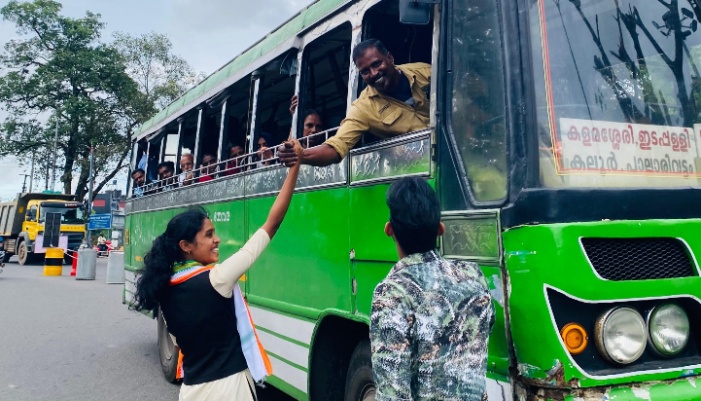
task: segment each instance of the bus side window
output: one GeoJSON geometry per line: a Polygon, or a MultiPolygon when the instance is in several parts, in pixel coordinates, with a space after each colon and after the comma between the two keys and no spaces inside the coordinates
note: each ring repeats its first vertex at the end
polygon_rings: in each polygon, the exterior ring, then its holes
{"type": "MultiPolygon", "coordinates": [[[[352,27],[350,23],[345,23],[328,32],[305,47],[304,52],[301,95],[299,100],[298,115],[298,126],[297,135],[303,146],[314,146],[320,144],[326,139],[326,135],[314,135],[318,132],[339,126],[345,116],[347,105],[348,83],[348,77],[350,66],[352,27]],[[305,120],[312,112],[316,112],[321,121],[320,127],[313,126],[305,127],[305,120]]],[[[309,122],[314,122],[312,117],[309,122]]]]}
{"type": "Polygon", "coordinates": [[[277,57],[272,61],[256,71],[255,76],[260,81],[255,113],[255,122],[253,142],[249,141],[249,152],[256,152],[255,158],[262,163],[271,158],[272,150],[266,152],[264,148],[269,149],[285,141],[289,136],[291,125],[291,117],[289,111],[290,98],[294,95],[296,71],[297,49],[290,49],[277,57]]]}
{"type": "Polygon", "coordinates": [[[425,25],[412,25],[402,24],[399,20],[399,11],[398,0],[384,1],[373,7],[364,15],[363,28],[363,40],[370,39],[379,39],[387,48],[394,58],[396,64],[415,63],[420,62],[430,64],[432,59],[433,21],[433,15],[429,24],[425,25]]]}
{"type": "MultiPolygon", "coordinates": [[[[430,64],[432,60],[433,16],[427,25],[410,25],[401,23],[399,19],[399,0],[391,0],[379,3],[365,13],[363,23],[363,40],[372,39],[378,39],[383,43],[394,58],[395,65],[420,62],[430,64]]],[[[355,148],[366,146],[378,141],[376,136],[366,133],[355,148]]],[[[366,86],[361,78],[358,87],[358,96],[366,86]]]]}

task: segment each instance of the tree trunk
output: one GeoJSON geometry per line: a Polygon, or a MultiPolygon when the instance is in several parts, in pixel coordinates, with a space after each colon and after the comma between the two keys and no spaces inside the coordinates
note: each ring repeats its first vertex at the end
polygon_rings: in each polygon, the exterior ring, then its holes
{"type": "Polygon", "coordinates": [[[64,184],[64,193],[69,195],[72,191],[72,173],[75,162],[75,156],[79,150],[77,147],[76,138],[79,132],[79,123],[77,118],[73,117],[71,123],[71,127],[68,140],[64,154],[65,154],[65,161],[63,169],[63,174],[61,179],[64,184]]]}
{"type": "Polygon", "coordinates": [[[89,166],[81,168],[78,182],[76,186],[76,190],[75,194],[78,199],[83,199],[87,196],[88,190],[87,185],[89,185],[89,166]]]}

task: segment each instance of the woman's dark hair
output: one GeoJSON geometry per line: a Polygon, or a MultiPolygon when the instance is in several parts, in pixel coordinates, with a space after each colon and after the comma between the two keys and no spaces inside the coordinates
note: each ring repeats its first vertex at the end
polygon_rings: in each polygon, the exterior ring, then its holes
{"type": "Polygon", "coordinates": [[[182,254],[179,244],[182,239],[192,243],[208,217],[207,212],[201,207],[193,207],[175,216],[168,223],[165,232],[154,240],[151,248],[144,257],[144,267],[138,271],[141,275],[136,285],[135,304],[132,308],[138,311],[145,310],[155,310],[158,306],[158,301],[164,293],[168,289],[173,267],[176,262],[183,261],[182,254]]]}
{"type": "Polygon", "coordinates": [[[311,109],[306,109],[303,114],[302,122],[304,122],[308,116],[309,117],[311,115],[317,115],[323,122],[323,119],[318,111],[310,108],[311,109]]]}
{"type": "Polygon", "coordinates": [[[440,206],[437,196],[431,187],[424,179],[417,177],[406,177],[392,184],[387,192],[386,199],[390,212],[390,221],[396,240],[406,255],[417,253],[424,253],[435,249],[440,221],[440,206]]]}

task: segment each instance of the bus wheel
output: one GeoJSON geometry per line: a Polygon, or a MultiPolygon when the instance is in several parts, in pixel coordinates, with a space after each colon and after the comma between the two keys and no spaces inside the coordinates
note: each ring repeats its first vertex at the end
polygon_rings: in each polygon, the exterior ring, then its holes
{"type": "Polygon", "coordinates": [[[166,380],[172,383],[176,383],[180,380],[176,378],[179,351],[179,347],[173,343],[172,339],[169,334],[160,309],[159,307],[157,319],[158,324],[158,341],[159,357],[163,373],[166,380]]]}
{"type": "Polygon", "coordinates": [[[359,343],[356,347],[351,357],[348,371],[346,379],[345,392],[345,401],[374,401],[376,390],[372,374],[370,344],[369,341],[366,340],[359,343]]]}

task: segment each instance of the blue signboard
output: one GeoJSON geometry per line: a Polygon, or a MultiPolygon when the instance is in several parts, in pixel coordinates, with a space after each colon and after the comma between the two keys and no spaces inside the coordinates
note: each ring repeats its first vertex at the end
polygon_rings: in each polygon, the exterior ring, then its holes
{"type": "Polygon", "coordinates": [[[88,230],[94,231],[95,230],[107,230],[111,229],[112,225],[112,214],[95,214],[90,216],[88,224],[88,230]]]}

